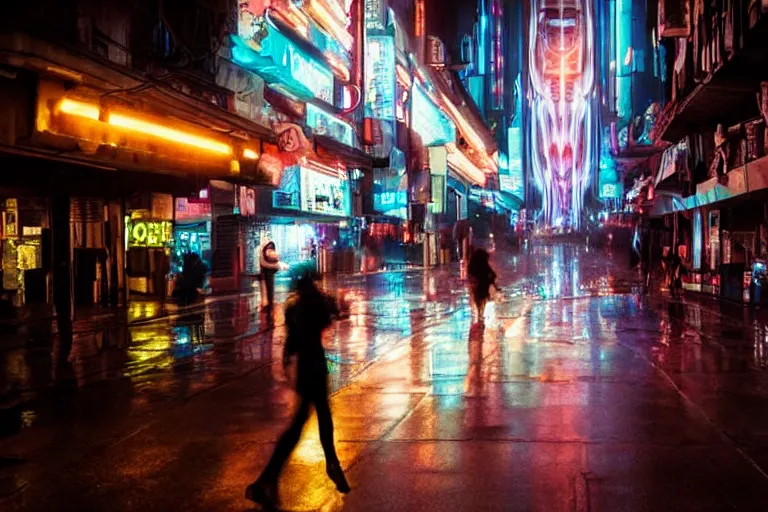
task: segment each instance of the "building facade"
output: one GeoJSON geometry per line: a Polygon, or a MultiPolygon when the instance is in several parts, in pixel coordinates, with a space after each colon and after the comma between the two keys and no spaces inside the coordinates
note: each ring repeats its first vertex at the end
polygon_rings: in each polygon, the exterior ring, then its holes
{"type": "Polygon", "coordinates": [[[84,0],[65,3],[45,1],[7,6],[0,28],[0,159],[9,171],[0,180],[3,220],[2,243],[3,291],[16,304],[55,303],[57,311],[71,311],[75,304],[125,303],[132,294],[166,296],[171,275],[181,269],[186,254],[196,254],[210,270],[213,290],[239,289],[258,270],[255,247],[267,238],[275,240],[284,261],[291,264],[315,259],[321,271],[377,270],[389,263],[441,263],[439,220],[449,212],[465,211],[459,203],[446,207],[450,178],[447,168],[458,166],[476,187],[493,181],[497,169],[491,145],[479,147],[475,139],[487,128],[470,121],[451,85],[438,71],[444,63],[428,61],[423,2],[356,0],[214,2],[193,6],[147,0],[133,3],[84,0]],[[387,255],[371,239],[388,239],[387,255]],[[369,245],[377,257],[365,259],[369,245]]]}

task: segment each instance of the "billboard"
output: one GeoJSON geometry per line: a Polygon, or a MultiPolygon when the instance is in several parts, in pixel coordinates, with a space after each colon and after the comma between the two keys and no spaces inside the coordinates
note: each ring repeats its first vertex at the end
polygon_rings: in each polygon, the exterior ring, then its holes
{"type": "Polygon", "coordinates": [[[391,121],[395,121],[395,98],[396,94],[395,75],[395,36],[381,35],[367,35],[366,40],[365,79],[365,90],[364,115],[368,118],[391,121]]]}
{"type": "Polygon", "coordinates": [[[442,145],[456,140],[456,129],[453,123],[432,101],[421,87],[414,82],[412,89],[412,98],[411,102],[412,112],[411,118],[412,122],[412,128],[421,138],[421,142],[423,146],[442,145]]]}
{"type": "Polygon", "coordinates": [[[349,181],[341,176],[335,176],[302,166],[294,166],[285,170],[282,180],[278,189],[273,192],[273,207],[283,209],[295,210],[310,213],[345,217],[350,215],[351,210],[349,181]]]}
{"type": "Polygon", "coordinates": [[[328,65],[309,56],[272,24],[263,21],[256,32],[249,38],[239,35],[232,35],[232,57],[235,63],[257,74],[275,89],[285,91],[301,100],[318,99],[330,104],[334,104],[334,76],[328,65]]]}
{"type": "Polygon", "coordinates": [[[513,126],[508,129],[508,148],[509,154],[507,158],[507,168],[505,173],[504,169],[500,169],[499,178],[499,185],[501,191],[509,193],[523,201],[524,199],[524,178],[522,158],[522,128],[519,126],[513,126]]]}
{"type": "Polygon", "coordinates": [[[347,122],[320,108],[308,103],[306,106],[306,124],[312,128],[314,134],[327,136],[350,147],[355,147],[355,135],[354,128],[347,122]]]}

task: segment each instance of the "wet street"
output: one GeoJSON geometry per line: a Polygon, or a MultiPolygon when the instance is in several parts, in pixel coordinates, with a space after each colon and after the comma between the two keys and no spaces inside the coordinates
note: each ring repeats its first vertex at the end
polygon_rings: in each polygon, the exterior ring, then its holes
{"type": "MultiPolygon", "coordinates": [[[[767,510],[768,485],[768,332],[761,316],[736,305],[695,297],[673,302],[665,295],[642,296],[623,259],[575,245],[550,245],[514,253],[494,253],[492,261],[500,276],[501,296],[488,308],[484,327],[473,325],[467,292],[457,267],[327,279],[323,286],[350,299],[351,315],[326,332],[337,448],[353,490],[348,496],[340,496],[326,476],[315,420],[311,420],[280,484],[281,509],[301,511],[466,511],[767,510]]],[[[184,310],[145,302],[129,311],[131,323],[79,331],[71,357],[76,385],[61,389],[50,385],[55,336],[25,344],[14,338],[0,346],[0,389],[16,397],[22,409],[18,426],[5,425],[0,443],[0,510],[222,511],[255,509],[243,496],[244,487],[258,476],[290,418],[296,399],[280,363],[285,334],[279,310],[273,329],[258,310],[258,296],[243,295],[210,299],[209,303],[184,310]]]]}

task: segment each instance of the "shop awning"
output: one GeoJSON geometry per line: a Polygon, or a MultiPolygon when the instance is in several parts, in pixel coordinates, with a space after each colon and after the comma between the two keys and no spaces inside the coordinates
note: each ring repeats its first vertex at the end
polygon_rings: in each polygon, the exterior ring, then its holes
{"type": "Polygon", "coordinates": [[[441,73],[430,70],[430,75],[440,94],[445,103],[444,108],[466,140],[477,150],[482,150],[489,156],[496,151],[496,143],[492,135],[470,95],[466,92],[460,79],[456,73],[450,73],[447,80],[441,73]]]}
{"type": "Polygon", "coordinates": [[[35,149],[0,146],[0,168],[15,172],[4,172],[0,185],[24,190],[34,187],[35,194],[47,195],[62,193],[79,196],[118,198],[132,193],[150,191],[181,196],[188,196],[196,193],[207,184],[207,178],[188,173],[168,173],[148,172],[144,169],[124,166],[110,166],[108,161],[102,165],[91,160],[69,157],[35,149]]]}
{"type": "Polygon", "coordinates": [[[383,158],[375,158],[361,150],[354,148],[348,146],[327,136],[321,135],[314,135],[313,138],[316,144],[318,154],[322,157],[339,159],[346,163],[348,167],[352,167],[366,169],[381,168],[385,168],[389,166],[389,157],[383,158]]]}
{"type": "Polygon", "coordinates": [[[275,136],[270,129],[201,99],[179,92],[161,81],[154,81],[146,76],[105,60],[100,62],[73,49],[22,33],[0,35],[0,63],[13,63],[17,67],[23,67],[40,72],[41,76],[49,76],[62,80],[61,73],[66,71],[71,74],[70,80],[87,87],[92,87],[110,94],[119,93],[122,100],[129,102],[136,100],[142,104],[161,105],[165,107],[165,114],[182,117],[195,123],[225,133],[237,131],[257,139],[273,140],[275,136]],[[52,68],[63,70],[57,74],[52,68]],[[13,56],[23,54],[23,58],[13,56]]]}
{"type": "Polygon", "coordinates": [[[730,171],[724,176],[720,178],[713,178],[697,185],[695,194],[684,198],[679,194],[657,189],[656,196],[651,212],[651,217],[657,217],[680,211],[685,211],[714,204],[768,189],[768,157],[763,157],[747,164],[747,165],[730,171]]]}

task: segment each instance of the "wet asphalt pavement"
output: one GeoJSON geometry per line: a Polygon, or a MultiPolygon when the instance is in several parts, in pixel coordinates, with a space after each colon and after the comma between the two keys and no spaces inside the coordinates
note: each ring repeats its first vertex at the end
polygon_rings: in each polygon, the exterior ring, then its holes
{"type": "MultiPolygon", "coordinates": [[[[569,244],[493,255],[503,294],[488,310],[484,328],[473,325],[466,291],[457,268],[333,278],[324,284],[333,293],[343,289],[351,303],[351,315],[327,331],[337,449],[354,491],[342,498],[326,476],[315,422],[311,421],[281,480],[281,509],[380,511],[452,510],[591,511],[642,510],[766,510],[768,506],[768,335],[764,324],[745,308],[694,297],[672,302],[662,294],[637,295],[636,278],[621,259],[569,244]]],[[[204,307],[171,311],[170,317],[155,319],[157,304],[145,303],[131,311],[137,323],[85,331],[77,336],[72,356],[76,387],[51,388],[51,343],[0,346],[1,387],[15,392],[22,404],[21,429],[0,439],[0,510],[186,510],[255,510],[242,496],[245,486],[259,474],[290,417],[295,398],[280,364],[284,334],[279,310],[272,330],[258,309],[256,296],[218,298],[204,307]]]]}

